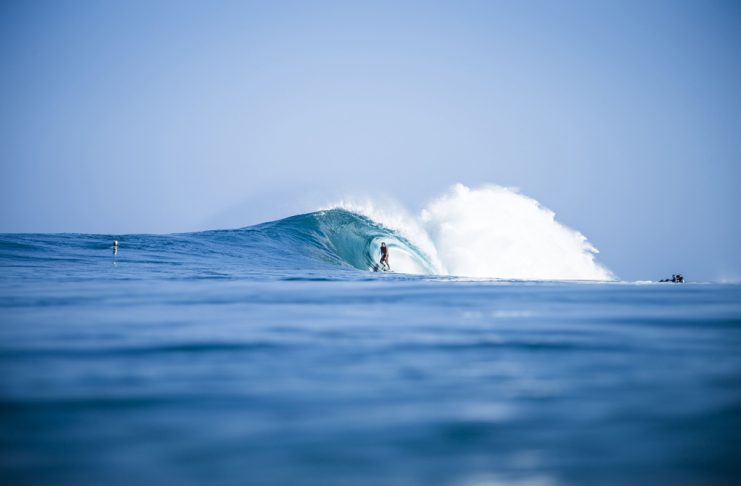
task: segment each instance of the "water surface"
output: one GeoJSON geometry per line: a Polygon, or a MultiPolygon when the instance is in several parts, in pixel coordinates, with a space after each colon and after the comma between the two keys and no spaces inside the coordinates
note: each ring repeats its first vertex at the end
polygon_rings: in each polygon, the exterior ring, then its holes
{"type": "MultiPolygon", "coordinates": [[[[738,285],[532,282],[486,281],[367,272],[331,255],[318,237],[314,245],[282,233],[276,238],[248,232],[162,236],[133,235],[121,238],[121,251],[113,256],[108,235],[0,235],[0,475],[4,484],[455,484],[734,484],[741,472],[741,289],[738,285]]],[[[353,255],[363,266],[373,256],[369,246],[353,255]]]]}

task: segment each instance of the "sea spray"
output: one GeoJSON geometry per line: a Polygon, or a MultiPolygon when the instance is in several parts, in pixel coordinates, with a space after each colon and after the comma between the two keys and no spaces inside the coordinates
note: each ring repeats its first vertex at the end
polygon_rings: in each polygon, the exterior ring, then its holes
{"type": "Polygon", "coordinates": [[[581,233],[556,222],[554,212],[541,206],[536,200],[521,194],[513,189],[493,185],[475,189],[458,184],[446,194],[435,200],[423,210],[420,219],[435,245],[437,253],[450,274],[462,276],[533,280],[612,280],[612,274],[595,260],[596,250],[581,233]]]}
{"type": "MultiPolygon", "coordinates": [[[[614,280],[610,271],[595,260],[597,252],[584,235],[556,221],[554,212],[540,205],[538,201],[520,193],[515,189],[492,185],[473,189],[458,183],[446,193],[430,202],[416,218],[401,208],[384,209],[371,201],[358,202],[344,201],[332,206],[365,216],[379,225],[403,235],[428,257],[436,273],[467,277],[531,280],[614,280]]],[[[399,270],[411,273],[419,273],[419,266],[408,265],[406,261],[399,270]]]]}

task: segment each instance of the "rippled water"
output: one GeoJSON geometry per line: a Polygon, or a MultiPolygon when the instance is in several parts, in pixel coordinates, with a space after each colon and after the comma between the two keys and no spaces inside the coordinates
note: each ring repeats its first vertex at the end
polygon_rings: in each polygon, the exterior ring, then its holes
{"type": "Polygon", "coordinates": [[[73,259],[68,252],[51,259],[10,244],[6,237],[0,275],[0,477],[4,484],[194,484],[733,484],[741,472],[741,287],[735,285],[493,282],[369,273],[347,268],[245,272],[208,263],[204,256],[191,260],[126,259],[125,251],[114,260],[108,250],[97,260],[84,257],[100,251],[94,243],[73,259]]]}

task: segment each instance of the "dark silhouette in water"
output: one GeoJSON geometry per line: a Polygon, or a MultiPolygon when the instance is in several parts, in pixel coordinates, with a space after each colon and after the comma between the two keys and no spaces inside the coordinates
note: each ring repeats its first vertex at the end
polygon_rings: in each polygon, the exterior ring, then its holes
{"type": "Polygon", "coordinates": [[[389,253],[388,248],[385,243],[386,242],[382,242],[380,250],[381,250],[381,257],[379,262],[382,267],[386,270],[390,270],[389,257],[389,253]]]}
{"type": "Polygon", "coordinates": [[[684,283],[684,279],[683,275],[679,274],[672,274],[672,278],[670,279],[663,279],[658,282],[684,283]]]}
{"type": "Polygon", "coordinates": [[[385,271],[391,271],[390,266],[388,258],[389,258],[389,253],[388,248],[384,242],[382,241],[380,251],[381,249],[381,256],[380,260],[378,264],[373,264],[372,269],[374,272],[385,271]]]}

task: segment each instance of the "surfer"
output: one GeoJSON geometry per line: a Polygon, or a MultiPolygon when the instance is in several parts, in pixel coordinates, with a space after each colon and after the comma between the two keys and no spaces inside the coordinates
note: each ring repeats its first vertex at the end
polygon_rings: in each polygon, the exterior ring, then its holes
{"type": "Polygon", "coordinates": [[[389,257],[388,248],[385,243],[386,242],[382,242],[380,250],[381,250],[381,255],[380,262],[381,266],[386,270],[390,270],[389,257]]]}

